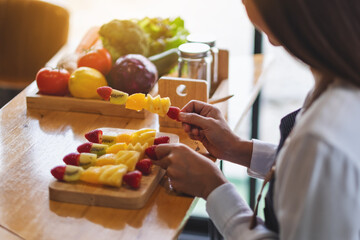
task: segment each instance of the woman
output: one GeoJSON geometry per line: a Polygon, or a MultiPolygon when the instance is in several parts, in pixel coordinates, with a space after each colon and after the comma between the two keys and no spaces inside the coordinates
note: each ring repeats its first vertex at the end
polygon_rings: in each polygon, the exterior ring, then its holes
{"type": "Polygon", "coordinates": [[[314,88],[308,95],[301,110],[292,113],[281,120],[281,140],[278,147],[255,140],[247,141],[239,138],[231,132],[219,110],[208,104],[196,101],[190,102],[183,108],[179,118],[183,123],[184,130],[194,139],[200,140],[213,156],[248,167],[251,174],[272,180],[266,197],[265,224],[259,219],[250,226],[253,213],[245,202],[237,193],[233,185],[228,182],[212,162],[182,144],[169,144],[159,145],[155,150],[158,159],[153,162],[166,169],[173,186],[176,190],[206,199],[208,214],[224,237],[230,239],[360,239],[360,146],[358,142],[360,115],[360,2],[351,0],[243,0],[250,19],[255,26],[266,33],[271,43],[284,46],[289,52],[309,66],[314,74],[314,88]]]}

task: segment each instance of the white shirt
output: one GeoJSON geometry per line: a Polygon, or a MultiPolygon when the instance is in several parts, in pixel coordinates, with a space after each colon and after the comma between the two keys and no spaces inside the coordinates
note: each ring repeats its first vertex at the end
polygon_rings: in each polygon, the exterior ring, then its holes
{"type": "MultiPolygon", "coordinates": [[[[268,239],[337,240],[360,239],[360,90],[338,82],[331,85],[312,105],[306,112],[300,112],[297,117],[295,126],[286,141],[277,158],[276,169],[276,178],[274,192],[274,209],[278,219],[280,228],[279,234],[269,231],[263,224],[259,224],[255,229],[249,230],[250,219],[252,212],[246,203],[238,194],[234,186],[230,182],[217,187],[207,198],[207,212],[225,239],[268,239]]],[[[253,155],[249,172],[254,173],[258,176],[264,176],[274,160],[275,146],[254,141],[253,155]]]]}

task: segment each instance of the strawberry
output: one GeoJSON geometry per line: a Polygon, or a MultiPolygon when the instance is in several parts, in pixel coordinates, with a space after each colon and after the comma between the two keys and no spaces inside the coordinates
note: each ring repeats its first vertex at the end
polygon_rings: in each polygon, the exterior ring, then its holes
{"type": "Polygon", "coordinates": [[[79,147],[78,145],[77,151],[80,153],[85,152],[90,152],[91,150],[91,146],[92,148],[93,143],[88,142],[83,144],[82,143],[79,147]]]}
{"type": "Polygon", "coordinates": [[[153,160],[157,160],[156,152],[155,151],[156,145],[152,145],[154,146],[151,146],[145,149],[145,152],[148,157],[153,160]]]}
{"type": "Polygon", "coordinates": [[[67,166],[56,166],[58,167],[54,167],[51,171],[51,174],[57,179],[61,181],[62,181],[65,173],[66,167],[67,166]]]}
{"type": "Polygon", "coordinates": [[[154,145],[165,144],[163,143],[168,143],[170,142],[170,138],[167,136],[161,136],[154,139],[154,145]]]}
{"type": "Polygon", "coordinates": [[[90,142],[95,143],[102,143],[102,138],[103,134],[102,130],[96,129],[94,130],[93,130],[85,134],[85,138],[90,142]]]}
{"type": "Polygon", "coordinates": [[[70,165],[79,166],[79,164],[80,154],[78,153],[69,153],[71,154],[67,154],[63,159],[63,161],[66,163],[64,164],[70,165]]]}
{"type": "Polygon", "coordinates": [[[139,188],[140,186],[142,175],[142,173],[140,171],[136,170],[134,171],[126,173],[123,177],[123,180],[126,184],[135,189],[139,188]]]}
{"type": "Polygon", "coordinates": [[[141,171],[142,174],[146,175],[150,174],[152,165],[152,161],[149,159],[142,159],[138,161],[136,165],[136,169],[140,171],[141,171]]]}
{"type": "Polygon", "coordinates": [[[168,117],[174,120],[179,121],[178,117],[180,112],[180,108],[172,106],[171,105],[167,113],[167,115],[168,117]]]}
{"type": "Polygon", "coordinates": [[[109,101],[110,99],[111,94],[112,92],[112,88],[107,86],[105,86],[97,88],[97,92],[99,96],[103,98],[104,100],[109,101]]]}

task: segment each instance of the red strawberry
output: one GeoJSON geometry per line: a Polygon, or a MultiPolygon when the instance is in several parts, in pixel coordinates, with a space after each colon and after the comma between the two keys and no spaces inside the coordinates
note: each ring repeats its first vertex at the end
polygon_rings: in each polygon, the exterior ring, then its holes
{"type": "Polygon", "coordinates": [[[150,174],[152,165],[152,161],[149,159],[142,159],[138,161],[136,165],[136,169],[140,171],[141,171],[142,174],[146,175],[150,174]]]}
{"type": "Polygon", "coordinates": [[[123,177],[123,180],[126,184],[135,189],[139,188],[140,186],[142,175],[142,173],[140,171],[136,170],[134,171],[126,173],[123,177]]]}
{"type": "Polygon", "coordinates": [[[80,154],[78,153],[69,153],[71,154],[67,154],[63,159],[63,161],[66,163],[64,164],[70,165],[79,166],[79,164],[80,154]]]}
{"type": "Polygon", "coordinates": [[[78,145],[77,151],[80,153],[85,152],[89,153],[91,150],[91,148],[93,144],[89,142],[82,144],[79,146],[78,145]]]}
{"type": "Polygon", "coordinates": [[[163,143],[168,143],[170,142],[170,138],[167,136],[161,136],[154,139],[154,145],[165,144],[163,143]]]}
{"type": "Polygon", "coordinates": [[[62,181],[65,173],[66,167],[67,166],[56,166],[58,167],[54,167],[51,171],[51,174],[57,179],[61,181],[62,181]]]}
{"type": "Polygon", "coordinates": [[[157,156],[155,151],[156,145],[152,145],[154,146],[151,146],[146,149],[145,150],[146,155],[151,159],[153,160],[157,160],[157,156]]]}
{"type": "Polygon", "coordinates": [[[107,86],[105,86],[97,88],[97,92],[99,96],[103,98],[104,100],[109,101],[110,99],[111,94],[112,92],[112,88],[107,86]]]}
{"type": "Polygon", "coordinates": [[[177,121],[179,121],[178,117],[180,112],[180,108],[172,106],[171,105],[167,113],[168,117],[177,121]]]}
{"type": "Polygon", "coordinates": [[[93,130],[85,134],[85,138],[90,142],[97,143],[102,143],[102,137],[103,133],[102,130],[94,129],[96,130],[93,130]]]}

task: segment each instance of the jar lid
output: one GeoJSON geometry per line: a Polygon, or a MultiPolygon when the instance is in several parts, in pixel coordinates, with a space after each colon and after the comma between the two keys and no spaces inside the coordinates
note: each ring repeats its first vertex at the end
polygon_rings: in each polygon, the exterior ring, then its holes
{"type": "Polygon", "coordinates": [[[214,47],[216,44],[216,40],[215,36],[207,34],[191,34],[187,36],[187,41],[193,43],[203,43],[209,45],[210,47],[214,47]]]}
{"type": "Polygon", "coordinates": [[[181,44],[178,48],[179,52],[179,54],[181,57],[194,58],[200,58],[205,57],[209,55],[210,48],[207,44],[201,43],[183,43],[185,44],[181,44]]]}

